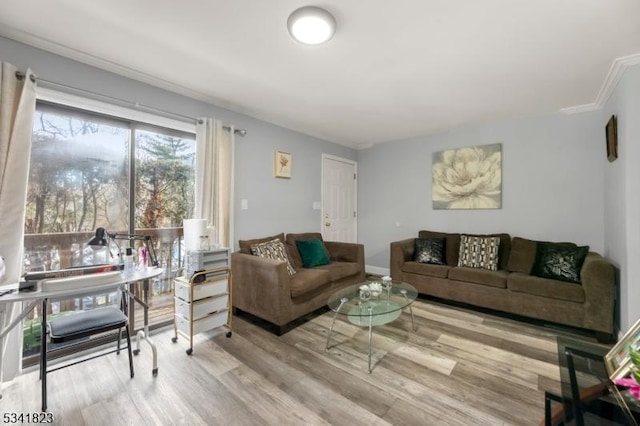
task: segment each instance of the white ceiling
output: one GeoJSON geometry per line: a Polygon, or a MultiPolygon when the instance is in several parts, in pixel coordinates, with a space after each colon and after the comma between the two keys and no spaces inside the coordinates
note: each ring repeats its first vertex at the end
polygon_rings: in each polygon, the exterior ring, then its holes
{"type": "Polygon", "coordinates": [[[315,4],[296,0],[192,0],[183,2],[172,0],[1,0],[0,5],[0,34],[248,115],[330,141],[357,148],[381,142],[431,133],[467,124],[554,112],[571,106],[595,105],[615,59],[640,54],[640,0],[351,0],[326,0],[315,4]],[[322,46],[304,46],[291,39],[285,26],[289,13],[308,3],[325,8],[335,15],[338,29],[332,40],[322,46]]]}

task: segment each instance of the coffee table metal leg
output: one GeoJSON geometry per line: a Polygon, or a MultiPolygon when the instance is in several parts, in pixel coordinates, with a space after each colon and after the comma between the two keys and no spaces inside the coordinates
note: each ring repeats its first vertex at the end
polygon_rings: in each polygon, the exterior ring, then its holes
{"type": "Polygon", "coordinates": [[[347,298],[341,298],[339,307],[336,310],[333,317],[332,323],[329,330],[325,351],[328,351],[329,347],[330,339],[332,332],[333,327],[335,323],[336,318],[341,308],[349,299],[347,298]]]}
{"type": "Polygon", "coordinates": [[[372,307],[370,306],[368,307],[369,315],[369,325],[368,346],[368,370],[369,374],[370,374],[372,370],[371,365],[371,358],[372,352],[371,348],[372,342],[372,317],[373,319],[372,311],[372,307]]]}
{"type": "MultiPolygon", "coordinates": [[[[410,302],[408,305],[410,312],[412,323],[412,331],[416,331],[414,319],[414,315],[412,309],[412,305],[410,302]]],[[[406,300],[407,298],[407,292],[405,289],[401,289],[400,292],[403,296],[406,300]]]]}

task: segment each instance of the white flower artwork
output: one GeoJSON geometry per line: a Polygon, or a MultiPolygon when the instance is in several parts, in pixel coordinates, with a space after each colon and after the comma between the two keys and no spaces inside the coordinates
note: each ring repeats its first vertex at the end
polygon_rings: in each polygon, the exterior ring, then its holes
{"type": "Polygon", "coordinates": [[[501,209],[501,190],[502,183],[501,176],[502,144],[494,144],[442,151],[433,154],[432,175],[432,200],[434,209],[501,209]]]}

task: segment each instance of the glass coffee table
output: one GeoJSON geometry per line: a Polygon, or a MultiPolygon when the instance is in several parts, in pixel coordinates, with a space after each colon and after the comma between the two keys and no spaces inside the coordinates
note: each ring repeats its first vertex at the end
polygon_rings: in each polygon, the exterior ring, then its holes
{"type": "Polygon", "coordinates": [[[382,286],[381,281],[371,280],[347,287],[337,291],[328,298],[328,306],[334,313],[332,322],[329,331],[325,350],[329,350],[329,345],[334,324],[338,314],[346,315],[349,322],[356,325],[368,327],[368,372],[371,373],[371,350],[373,326],[377,326],[387,324],[399,318],[404,309],[408,307],[411,317],[412,331],[415,331],[414,315],[411,306],[417,296],[417,290],[412,286],[403,282],[394,281],[388,290],[382,286]]]}

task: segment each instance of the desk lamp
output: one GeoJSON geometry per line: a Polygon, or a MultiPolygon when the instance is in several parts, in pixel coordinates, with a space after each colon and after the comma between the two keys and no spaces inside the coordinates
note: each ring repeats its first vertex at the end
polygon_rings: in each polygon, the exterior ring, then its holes
{"type": "Polygon", "coordinates": [[[96,249],[99,249],[103,247],[108,246],[108,235],[104,227],[98,227],[95,232],[95,236],[86,244],[89,246],[96,249]]]}

